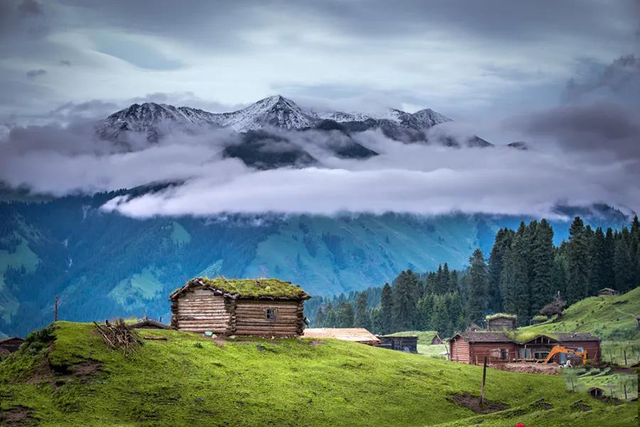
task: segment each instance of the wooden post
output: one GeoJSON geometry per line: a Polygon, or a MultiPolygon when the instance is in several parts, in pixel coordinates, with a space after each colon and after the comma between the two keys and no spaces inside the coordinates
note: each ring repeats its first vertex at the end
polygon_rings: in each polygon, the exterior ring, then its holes
{"type": "Polygon", "coordinates": [[[625,349],[624,351],[624,363],[626,367],[627,365],[627,353],[625,349]]]}
{"type": "Polygon", "coordinates": [[[58,318],[58,298],[56,294],[54,301],[54,322],[57,322],[58,318]]]}
{"type": "Polygon", "coordinates": [[[627,400],[628,399],[627,394],[627,388],[625,383],[624,385],[624,392],[625,400],[627,400]]]}
{"type": "Polygon", "coordinates": [[[485,406],[484,405],[485,386],[486,382],[487,359],[487,356],[484,356],[483,373],[481,390],[480,403],[481,407],[485,406]]]}

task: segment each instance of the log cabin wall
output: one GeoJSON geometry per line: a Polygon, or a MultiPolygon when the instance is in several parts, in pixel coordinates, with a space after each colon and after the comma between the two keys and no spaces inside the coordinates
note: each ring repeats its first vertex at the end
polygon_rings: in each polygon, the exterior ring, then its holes
{"type": "Polygon", "coordinates": [[[515,329],[516,325],[516,319],[510,318],[503,318],[499,318],[491,319],[487,320],[487,330],[511,330],[515,329]]]}
{"type": "Polygon", "coordinates": [[[470,344],[470,350],[469,354],[471,359],[470,363],[475,364],[483,364],[485,355],[488,359],[488,363],[507,363],[513,361],[518,357],[517,352],[517,346],[515,343],[503,342],[505,343],[491,342],[484,343],[478,342],[474,342],[470,344]]]}
{"type": "Polygon", "coordinates": [[[210,331],[220,334],[225,334],[231,332],[231,327],[230,322],[232,318],[230,311],[232,302],[228,301],[221,295],[216,295],[211,289],[196,288],[188,290],[172,303],[172,319],[171,324],[174,328],[185,331],[194,332],[201,332],[210,331]]]}
{"type": "Polygon", "coordinates": [[[235,307],[235,328],[232,333],[239,335],[269,336],[282,337],[298,336],[302,334],[304,325],[303,309],[303,305],[302,301],[247,300],[237,299],[235,307]],[[275,316],[268,317],[267,310],[274,310],[270,313],[275,313],[275,316]]]}
{"type": "Polygon", "coordinates": [[[464,363],[470,363],[470,353],[469,343],[461,337],[457,336],[452,340],[450,342],[450,356],[451,360],[464,363]]]}

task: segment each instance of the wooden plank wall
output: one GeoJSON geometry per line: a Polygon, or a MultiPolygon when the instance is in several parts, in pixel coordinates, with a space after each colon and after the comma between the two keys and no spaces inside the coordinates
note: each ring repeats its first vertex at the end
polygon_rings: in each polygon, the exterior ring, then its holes
{"type": "Polygon", "coordinates": [[[513,361],[518,357],[517,352],[517,347],[515,343],[477,343],[471,343],[470,353],[472,364],[483,364],[484,358],[486,355],[488,358],[488,363],[507,363],[513,361]],[[492,355],[491,353],[500,349],[506,349],[508,353],[506,359],[501,359],[492,355]]]}
{"type": "Polygon", "coordinates": [[[470,350],[469,343],[465,340],[460,337],[456,337],[456,339],[450,343],[450,354],[451,360],[464,363],[470,363],[470,350]]]}
{"type": "Polygon", "coordinates": [[[235,334],[240,335],[273,336],[279,337],[294,336],[302,335],[304,325],[303,320],[303,303],[295,301],[237,300],[235,308],[235,334]],[[276,317],[275,321],[266,319],[266,312],[267,308],[271,308],[276,309],[276,317]]]}
{"type": "Polygon", "coordinates": [[[181,330],[193,332],[200,332],[211,331],[215,333],[222,334],[230,332],[231,328],[230,322],[231,318],[231,306],[232,302],[226,302],[222,295],[215,295],[213,291],[201,288],[195,288],[186,292],[172,303],[172,327],[181,330]]]}

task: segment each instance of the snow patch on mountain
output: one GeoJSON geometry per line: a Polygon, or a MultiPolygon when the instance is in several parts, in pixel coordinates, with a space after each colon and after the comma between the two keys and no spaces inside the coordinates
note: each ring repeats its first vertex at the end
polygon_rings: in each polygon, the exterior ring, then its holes
{"type": "Polygon", "coordinates": [[[367,128],[391,124],[414,129],[426,129],[452,120],[430,109],[421,110],[413,114],[396,109],[390,109],[374,114],[355,112],[348,113],[337,111],[316,112],[309,109],[303,109],[291,100],[277,94],[263,99],[243,109],[227,113],[213,113],[189,107],[175,107],[171,105],[154,103],[134,104],[109,116],[97,126],[97,133],[102,137],[108,139],[116,139],[130,132],[146,134],[149,141],[156,141],[164,134],[176,129],[185,132],[198,132],[217,127],[229,128],[241,133],[269,128],[278,128],[292,130],[312,128],[324,120],[331,120],[339,123],[362,122],[368,123],[367,128]]]}

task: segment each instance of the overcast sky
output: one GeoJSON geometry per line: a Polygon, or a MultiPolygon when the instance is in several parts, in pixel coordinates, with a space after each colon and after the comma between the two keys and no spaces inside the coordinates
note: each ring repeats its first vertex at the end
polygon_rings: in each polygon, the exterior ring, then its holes
{"type": "Polygon", "coordinates": [[[137,185],[156,179],[193,179],[180,189],[156,199],[114,203],[110,207],[132,215],[191,213],[192,198],[210,197],[210,214],[243,204],[235,197],[248,188],[256,209],[268,210],[289,197],[292,212],[308,209],[321,213],[349,210],[383,211],[396,208],[401,211],[439,213],[456,208],[468,211],[545,214],[559,200],[580,203],[604,202],[640,211],[640,190],[631,183],[640,182],[640,0],[540,0],[533,2],[506,0],[395,0],[290,1],[278,0],[193,1],[75,0],[0,0],[0,181],[56,194],[78,191],[88,192],[137,185]],[[275,171],[255,173],[237,162],[214,157],[220,147],[180,136],[138,153],[111,153],[82,120],[100,118],[134,102],[153,101],[227,112],[276,93],[307,106],[354,111],[393,107],[411,112],[430,107],[492,142],[502,145],[523,138],[534,149],[530,152],[470,151],[463,153],[427,147],[406,147],[366,134],[360,138],[383,154],[377,159],[362,163],[323,158],[327,170],[275,171]],[[217,164],[203,163],[193,164],[204,157],[217,164]],[[151,161],[165,166],[147,168],[151,161]],[[494,193],[481,196],[490,187],[494,193]]]}
{"type": "Polygon", "coordinates": [[[639,6],[635,0],[540,0],[533,2],[505,0],[462,1],[384,0],[298,1],[270,0],[198,1],[72,0],[1,0],[0,5],[0,113],[6,122],[46,113],[64,104],[98,100],[122,107],[132,99],[162,93],[166,102],[190,102],[206,108],[222,110],[278,93],[303,103],[326,105],[349,110],[380,104],[412,111],[428,106],[455,119],[481,123],[523,111],[557,105],[568,80],[598,70],[617,58],[637,51],[639,6]]]}

